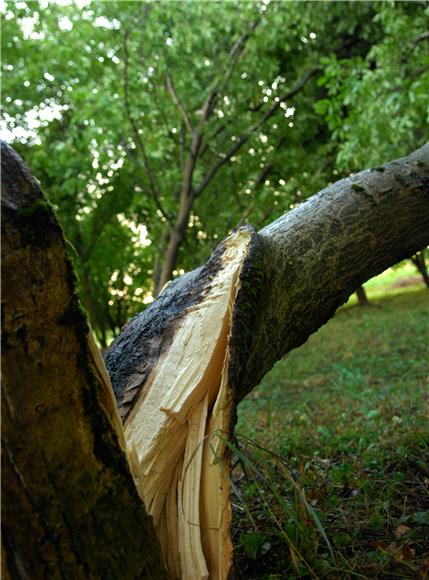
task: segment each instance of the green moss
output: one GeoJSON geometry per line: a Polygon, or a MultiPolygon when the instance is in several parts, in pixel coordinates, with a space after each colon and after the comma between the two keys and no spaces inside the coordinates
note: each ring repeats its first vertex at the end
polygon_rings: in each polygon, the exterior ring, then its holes
{"type": "Polygon", "coordinates": [[[27,218],[33,216],[39,217],[45,213],[49,215],[53,213],[53,208],[49,201],[45,197],[41,197],[32,203],[22,207],[16,211],[16,216],[18,219],[27,218]]]}
{"type": "Polygon", "coordinates": [[[49,246],[55,238],[63,238],[62,231],[57,221],[51,204],[43,196],[33,203],[18,209],[13,217],[13,223],[20,233],[22,238],[23,245],[28,245],[37,248],[45,248],[49,246]]]}

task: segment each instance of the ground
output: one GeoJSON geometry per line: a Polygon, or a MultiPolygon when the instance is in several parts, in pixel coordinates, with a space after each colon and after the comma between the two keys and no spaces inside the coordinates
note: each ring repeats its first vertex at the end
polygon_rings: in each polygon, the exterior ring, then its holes
{"type": "Polygon", "coordinates": [[[429,294],[417,277],[412,284],[398,284],[398,279],[408,279],[416,273],[408,265],[399,272],[390,271],[366,285],[373,307],[356,307],[352,301],[304,345],[279,362],[263,382],[240,406],[233,474],[234,490],[234,539],[238,577],[247,579],[348,578],[429,578],[429,294]]]}

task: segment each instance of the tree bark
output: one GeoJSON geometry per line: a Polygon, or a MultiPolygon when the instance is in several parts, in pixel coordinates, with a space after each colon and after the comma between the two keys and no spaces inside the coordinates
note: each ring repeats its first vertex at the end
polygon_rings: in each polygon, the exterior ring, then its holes
{"type": "Polygon", "coordinates": [[[344,304],[357,287],[397,262],[410,256],[427,245],[429,240],[429,143],[413,154],[336,182],[308,200],[296,209],[280,218],[259,232],[261,247],[259,266],[264,276],[257,311],[252,323],[252,335],[246,348],[248,358],[240,363],[241,370],[237,379],[237,388],[241,398],[258,384],[265,373],[286,353],[304,343],[309,336],[329,320],[340,305],[344,304]]]}
{"type": "MultiPolygon", "coordinates": [[[[206,265],[170,283],[155,303],[128,324],[105,356],[120,411],[134,480],[156,524],[157,533],[172,577],[226,579],[231,565],[230,518],[228,476],[229,459],[226,439],[235,425],[235,407],[282,355],[306,341],[360,285],[396,262],[414,254],[429,243],[429,145],[414,154],[335,183],[258,233],[246,226],[222,242],[206,265]]],[[[108,578],[163,577],[154,535],[132,480],[123,448],[122,434],[103,367],[90,341],[73,290],[71,271],[58,226],[40,196],[38,187],[9,149],[4,156],[4,276],[8,281],[4,294],[4,382],[3,429],[5,441],[4,490],[5,549],[9,574],[16,578],[73,577],[108,578]]]]}
{"type": "Polygon", "coordinates": [[[9,147],[2,143],[2,263],[3,267],[2,430],[2,569],[5,578],[20,579],[92,578],[99,579],[164,578],[165,574],[152,524],[139,497],[128,465],[122,429],[108,376],[75,292],[75,280],[60,227],[29,170],[9,147]]]}

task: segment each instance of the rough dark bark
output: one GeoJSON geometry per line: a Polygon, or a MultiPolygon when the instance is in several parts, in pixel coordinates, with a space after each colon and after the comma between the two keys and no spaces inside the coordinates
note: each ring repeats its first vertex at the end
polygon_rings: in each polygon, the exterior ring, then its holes
{"type": "Polygon", "coordinates": [[[16,579],[92,578],[99,579],[164,578],[165,574],[152,524],[139,497],[128,466],[122,429],[109,379],[99,353],[89,335],[89,329],[75,292],[75,280],[60,227],[29,170],[10,148],[2,143],[2,252],[3,284],[2,301],[3,321],[2,370],[2,577],[16,579]]]}
{"type": "Polygon", "coordinates": [[[429,143],[411,155],[336,182],[308,200],[296,209],[280,218],[259,232],[262,248],[258,267],[263,276],[257,310],[248,325],[252,332],[245,354],[237,364],[240,368],[236,387],[242,397],[258,384],[263,376],[281,356],[304,343],[309,336],[329,320],[338,308],[363,283],[397,262],[411,256],[429,243],[429,143]]]}

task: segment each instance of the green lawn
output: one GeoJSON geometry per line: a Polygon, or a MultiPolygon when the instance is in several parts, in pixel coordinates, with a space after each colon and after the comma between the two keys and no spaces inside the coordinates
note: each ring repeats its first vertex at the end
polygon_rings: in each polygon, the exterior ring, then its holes
{"type": "Polygon", "coordinates": [[[398,274],[387,272],[382,280],[371,281],[366,289],[374,305],[366,308],[346,306],[303,346],[278,363],[261,384],[239,407],[236,466],[232,474],[235,488],[233,529],[238,575],[242,578],[429,578],[429,293],[422,285],[391,289],[398,274]]]}

